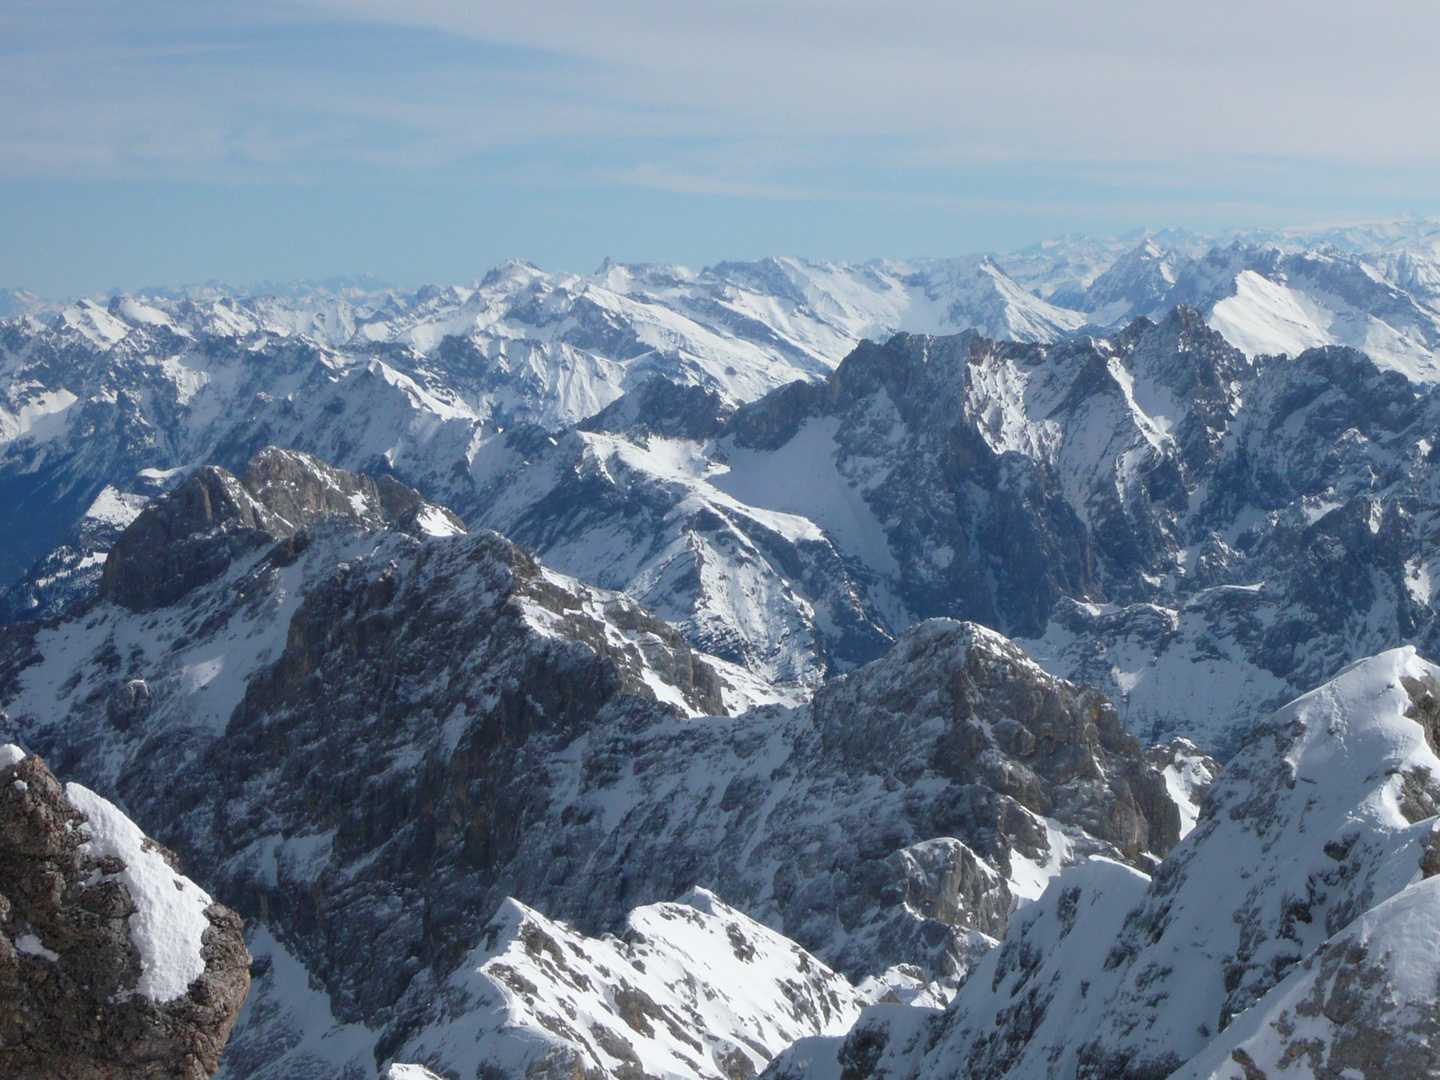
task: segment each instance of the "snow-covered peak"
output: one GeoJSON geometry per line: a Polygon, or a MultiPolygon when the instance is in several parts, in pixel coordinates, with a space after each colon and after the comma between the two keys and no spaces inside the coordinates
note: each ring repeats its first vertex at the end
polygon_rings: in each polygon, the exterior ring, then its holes
{"type": "Polygon", "coordinates": [[[123,339],[131,328],[122,320],[113,315],[104,307],[90,300],[82,300],[65,307],[57,314],[51,324],[51,328],[59,332],[67,332],[79,335],[100,349],[108,349],[123,339]]]}
{"type": "Polygon", "coordinates": [[[510,898],[486,927],[484,943],[465,959],[443,989],[450,1018],[425,1027],[396,1056],[467,1076],[478,1072],[519,1080],[545,1068],[624,1078],[632,1070],[663,1080],[728,1080],[762,1070],[770,1058],[800,1037],[838,1034],[848,1028],[866,1002],[848,982],[792,942],[724,904],[700,889],[673,903],[655,904],[632,911],[623,937],[590,938],[510,898]]]}
{"type": "Polygon", "coordinates": [[[174,323],[170,315],[156,307],[128,295],[120,295],[112,298],[107,310],[110,314],[118,317],[133,326],[155,326],[174,327],[174,323]]]}
{"type": "Polygon", "coordinates": [[[1132,250],[1122,255],[1094,280],[1084,294],[1083,305],[1095,324],[1104,326],[1125,324],[1137,315],[1154,313],[1165,306],[1166,299],[1175,285],[1183,258],[1163,248],[1152,238],[1147,237],[1132,250]]]}

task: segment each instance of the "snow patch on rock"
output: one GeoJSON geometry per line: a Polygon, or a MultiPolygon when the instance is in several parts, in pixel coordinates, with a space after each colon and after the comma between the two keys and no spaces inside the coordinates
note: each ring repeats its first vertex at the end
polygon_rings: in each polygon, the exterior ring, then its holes
{"type": "Polygon", "coordinates": [[[210,925],[205,913],[213,900],[193,882],[176,872],[137,826],[113,804],[74,781],[66,785],[67,800],[86,817],[87,851],[97,858],[116,857],[125,865],[116,876],[127,888],[137,909],[129,918],[131,938],[140,955],[141,973],[135,992],[161,1005],[180,997],[205,970],[202,948],[204,934],[210,925]]]}

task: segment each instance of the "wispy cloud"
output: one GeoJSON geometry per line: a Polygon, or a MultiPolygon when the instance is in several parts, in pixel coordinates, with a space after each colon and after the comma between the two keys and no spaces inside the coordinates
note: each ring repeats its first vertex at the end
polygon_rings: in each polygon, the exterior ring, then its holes
{"type": "MultiPolygon", "coordinates": [[[[866,254],[916,253],[916,242],[991,246],[1000,237],[1178,218],[1208,227],[1440,209],[1440,9],[1407,0],[1379,0],[1363,6],[1327,0],[1096,1],[1083,5],[1053,0],[530,0],[522,5],[453,0],[131,0],[12,0],[0,6],[0,183],[38,207],[56,183],[129,184],[127,197],[172,214],[158,184],[246,185],[292,216],[321,190],[324,205],[378,216],[375,270],[409,242],[421,258],[461,235],[448,220],[422,241],[406,231],[403,207],[465,205],[477,216],[469,248],[585,259],[598,250],[688,258],[729,244],[866,254]]],[[[0,246],[18,266],[53,255],[53,237],[37,234],[33,253],[8,235],[0,246]]],[[[18,202],[0,225],[28,237],[30,212],[18,202]]],[[[210,217],[232,210],[216,187],[210,217]]],[[[320,274],[357,268],[338,264],[304,269],[320,274]]]]}
{"type": "MultiPolygon", "coordinates": [[[[75,0],[14,0],[0,16],[0,169],[128,171],[362,164],[431,170],[488,148],[605,140],[707,140],[718,146],[828,145],[837,164],[857,139],[912,140],[933,166],[1019,162],[1185,161],[1260,154],[1301,161],[1415,163],[1440,161],[1440,12],[1419,4],[1241,3],[1220,0],[1178,6],[1105,0],[1086,5],[1021,0],[1003,5],[965,0],[731,0],[702,4],[655,0],[532,0],[525,4],[480,4],[459,0],[270,0],[246,6],[149,0],[122,6],[75,0]]],[[[714,181],[788,193],[783,151],[760,165],[776,175],[714,181]]]]}

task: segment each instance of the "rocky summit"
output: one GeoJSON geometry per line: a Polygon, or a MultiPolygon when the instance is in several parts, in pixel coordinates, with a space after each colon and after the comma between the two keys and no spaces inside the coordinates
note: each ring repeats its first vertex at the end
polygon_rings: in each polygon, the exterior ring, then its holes
{"type": "Polygon", "coordinates": [[[16,1080],[202,1080],[213,1072],[248,990],[250,961],[238,916],[181,873],[175,855],[151,840],[110,802],[75,783],[61,786],[42,759],[8,743],[0,748],[0,1073],[16,1080]]]}

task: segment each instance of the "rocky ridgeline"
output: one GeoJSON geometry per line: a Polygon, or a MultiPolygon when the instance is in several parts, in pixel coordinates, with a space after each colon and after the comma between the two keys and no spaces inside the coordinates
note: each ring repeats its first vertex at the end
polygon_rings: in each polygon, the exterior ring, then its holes
{"type": "MultiPolygon", "coordinates": [[[[593,278],[558,278],[512,263],[477,286],[319,309],[266,298],[90,302],[0,323],[0,580],[13,583],[0,646],[0,731],[126,807],[251,924],[257,984],[223,1068],[248,1080],[448,1076],[741,1080],[798,1036],[771,1068],[777,1080],[1108,1079],[1423,1076],[1437,1069],[1434,942],[1437,672],[1409,652],[1351,661],[1406,641],[1436,651],[1437,412],[1433,265],[1403,252],[1380,270],[1336,251],[1232,247],[1184,257],[1149,242],[1061,289],[1033,251],[1021,276],[1075,311],[1037,300],[991,260],[834,268],[785,259],[688,271],[607,265],[593,278]],[[939,335],[896,334],[921,296],[939,335]],[[1185,739],[1141,749],[1179,731],[1233,758],[1225,773],[1185,739]],[[1092,337],[1090,322],[1152,315],[1092,337]]],[[[128,1054],[148,1068],[183,1043],[182,1071],[209,1068],[219,1038],[183,1026],[225,996],[205,989],[215,908],[102,799],[73,784],[42,817],[62,830],[43,898],[4,878],[17,993],[59,994],[136,1020],[98,1050],[93,1029],[56,1052],[128,1054]],[[139,909],[162,894],[187,930],[176,964],[158,964],[139,909]],[[66,983],[97,942],[99,983],[66,983]]],[[[0,800],[52,790],[22,777],[0,800]]],[[[5,1047],[50,1037],[40,1021],[5,1047]]]]}
{"type": "Polygon", "coordinates": [[[473,488],[469,472],[478,444],[497,431],[530,422],[552,431],[578,422],[655,376],[717,392],[732,404],[752,400],[793,379],[821,377],[864,336],[896,330],[913,296],[949,297],[930,329],[982,326],[991,334],[1047,341],[1085,321],[1028,295],[989,260],[970,258],[909,267],[841,266],[791,259],[727,264],[697,274],[676,266],[604,266],[596,275],[549,274],[522,262],[506,263],[474,287],[426,287],[413,294],[299,299],[227,295],[124,297],[64,305],[45,321],[26,315],[0,321],[0,589],[57,546],[107,483],[135,493],[138,474],[210,461],[237,472],[266,444],[301,449],[354,472],[395,474],[433,499],[458,508],[473,488]]]}
{"type": "MultiPolygon", "coordinates": [[[[305,450],[352,471],[388,476],[521,544],[557,571],[631,596],[676,627],[692,647],[741,666],[762,681],[810,686],[883,655],[906,627],[929,616],[978,621],[1020,641],[1049,671],[1104,690],[1130,731],[1154,743],[1180,734],[1227,756],[1250,725],[1356,658],[1407,642],[1437,649],[1432,554],[1440,416],[1429,389],[1439,376],[1440,317],[1416,252],[1374,267],[1331,248],[1300,252],[1241,244],[1183,258],[1148,241],[1065,286],[1094,322],[1142,316],[1100,335],[1022,290],[992,262],[829,268],[783,259],[703,271],[609,266],[593,278],[557,278],[511,264],[474,289],[432,290],[370,308],[306,307],[266,298],[74,304],[46,324],[25,317],[0,324],[0,582],[30,576],[2,606],[13,617],[92,586],[104,550],[70,532],[107,484],[134,494],[201,460],[242,473],[267,444],[305,450]],[[1271,341],[1278,309],[1319,311],[1342,297],[1346,312],[1271,341]],[[930,331],[973,327],[955,336],[903,332],[922,293],[930,331]]],[[[1039,289],[1059,255],[1031,251],[1012,267],[1039,289]]]]}
{"type": "Polygon", "coordinates": [[[7,724],[75,776],[120,799],[219,894],[268,934],[257,1006],[239,1032],[233,1076],[333,1075],[342,1068],[304,1040],[294,1003],[314,979],[334,1024],[371,1033],[348,1062],[367,1070],[444,1021],[448,981],[475,947],[486,917],[511,896],[588,934],[622,931],[632,910],[704,886],[856,980],[875,975],[883,986],[949,988],[1004,930],[1016,897],[1038,896],[1049,876],[1091,853],[1148,868],[1177,841],[1186,818],[1166,770],[1202,777],[1210,767],[1183,746],[1151,765],[1104,698],[1046,674],[1010,642],[973,624],[929,621],[903,636],[892,655],[824,688],[811,705],[749,707],[758,691],[740,670],[696,654],[672,628],[631,601],[550,572],[501,536],[389,528],[373,488],[300,455],[267,453],[241,479],[204,469],[134,520],[105,566],[105,601],[80,616],[13,636],[5,655],[7,724]],[[180,596],[170,568],[193,568],[180,596]]]}
{"type": "Polygon", "coordinates": [[[1427,1077],[1439,1067],[1436,937],[1440,934],[1440,895],[1435,887],[1440,761],[1436,756],[1435,722],[1440,709],[1440,670],[1403,648],[1357,663],[1328,684],[1290,704],[1254,732],[1211,789],[1196,829],[1148,877],[1113,861],[1097,860],[1061,872],[1038,902],[1016,913],[1002,944],[981,960],[945,1011],[874,1007],[845,1037],[801,1042],[766,1073],[776,1080],[848,1075],[860,1080],[923,1080],[962,1075],[988,1080],[1124,1080],[1172,1075],[1247,1080],[1276,1075],[1427,1077]]]}
{"type": "Polygon", "coordinates": [[[448,534],[465,532],[465,526],[447,510],[426,503],[417,493],[388,477],[357,476],[331,467],[304,453],[269,447],[253,458],[240,479],[218,466],[203,466],[165,497],[146,507],[116,539],[100,581],[100,596],[133,611],[147,611],[173,603],[197,586],[220,577],[238,555],[284,540],[291,541],[322,521],[337,517],[368,529],[389,526],[411,532],[448,534]]]}
{"type": "Polygon", "coordinates": [[[1193,309],[1181,307],[1108,336],[1039,344],[901,334],[882,344],[862,343],[822,382],[796,382],[726,415],[695,390],[686,409],[639,392],[567,434],[512,427],[475,459],[478,495],[466,504],[467,519],[509,534],[559,570],[635,595],[703,648],[772,678],[811,681],[875,658],[915,619],[944,616],[978,621],[1020,640],[1049,671],[1099,687],[1115,702],[1128,729],[1155,742],[1179,733],[1227,755],[1251,724],[1356,659],[1408,641],[1437,650],[1430,538],[1436,522],[1440,409],[1426,387],[1352,349],[1326,346],[1288,357],[1250,357],[1230,344],[1193,309]]]}
{"type": "Polygon", "coordinates": [[[148,839],[111,804],[76,784],[63,789],[41,759],[6,744],[0,747],[0,1074],[18,1080],[200,1080],[211,1075],[246,996],[250,962],[239,918],[179,873],[174,855],[148,839]]]}

